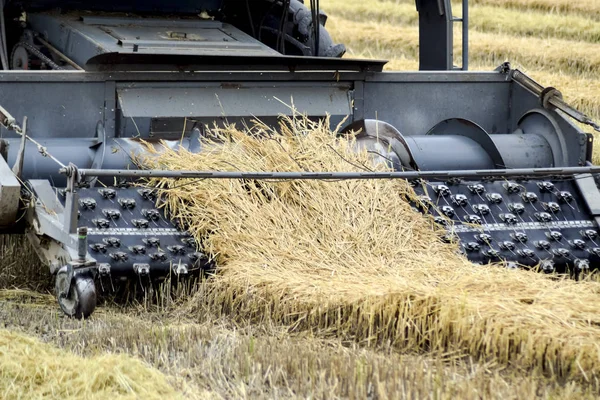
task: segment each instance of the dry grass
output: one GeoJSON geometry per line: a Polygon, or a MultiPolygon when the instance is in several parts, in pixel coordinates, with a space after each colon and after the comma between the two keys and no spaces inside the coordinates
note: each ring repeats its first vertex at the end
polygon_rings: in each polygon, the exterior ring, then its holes
{"type": "MultiPolygon", "coordinates": [[[[588,18],[595,20],[600,20],[600,4],[595,0],[583,0],[579,1],[561,0],[470,0],[469,3],[472,8],[476,9],[482,6],[493,6],[500,10],[507,9],[514,9],[529,13],[540,11],[550,15],[569,16],[576,14],[580,14],[588,18]]],[[[389,2],[395,4],[414,4],[413,0],[377,0],[381,2],[389,2]]],[[[461,4],[461,0],[452,0],[453,7],[455,12],[460,11],[461,4]]],[[[326,0],[327,5],[329,1],[338,1],[336,0],[326,0]]]]}
{"type": "Polygon", "coordinates": [[[512,8],[528,12],[534,10],[539,10],[555,14],[566,14],[575,13],[583,15],[596,20],[600,20],[600,3],[595,0],[581,0],[577,1],[565,0],[471,0],[471,3],[475,5],[481,4],[486,5],[490,5],[507,8],[512,8]]]}
{"type": "MultiPolygon", "coordinates": [[[[600,68],[600,45],[594,45],[584,42],[577,42],[561,39],[550,40],[534,37],[497,35],[493,33],[471,31],[470,59],[474,64],[489,65],[491,69],[505,61],[510,61],[525,65],[532,69],[543,69],[568,73],[574,76],[590,77],[595,78],[600,68]]],[[[418,28],[371,21],[353,20],[335,16],[329,22],[337,40],[347,44],[352,52],[363,53],[367,50],[385,59],[395,58],[399,55],[416,59],[418,55],[418,28]]],[[[455,54],[460,60],[460,49],[457,45],[455,54]]]]}
{"type": "Polygon", "coordinates": [[[25,236],[21,235],[0,235],[0,288],[26,288],[43,291],[50,289],[51,278],[48,267],[44,266],[40,261],[37,255],[25,236]]]}
{"type": "Polygon", "coordinates": [[[0,329],[0,392],[3,399],[36,399],[49,398],[72,399],[139,399],[183,398],[168,383],[166,377],[159,372],[148,367],[141,362],[125,355],[102,355],[88,358],[84,358],[48,345],[22,334],[0,329]]]}
{"type": "MultiPolygon", "coordinates": [[[[309,331],[321,337],[336,337],[369,346],[388,346],[404,351],[458,352],[494,362],[595,384],[600,375],[599,316],[596,305],[600,298],[600,284],[596,282],[555,281],[536,273],[474,266],[456,254],[456,247],[437,240],[430,219],[415,212],[402,197],[411,195],[411,190],[404,181],[349,181],[330,183],[316,181],[272,182],[202,181],[180,188],[181,182],[163,180],[157,183],[162,189],[173,217],[181,219],[209,252],[216,255],[220,272],[197,297],[197,304],[208,304],[214,312],[258,324],[271,323],[289,326],[292,331],[309,331]]],[[[208,141],[202,154],[177,153],[168,150],[152,162],[154,167],[179,170],[310,171],[360,170],[369,164],[368,155],[353,153],[349,142],[335,139],[324,123],[315,123],[299,118],[282,125],[279,136],[259,124],[249,132],[230,129],[215,133],[217,142],[208,141]]]]}
{"type": "Polygon", "coordinates": [[[368,398],[447,399],[529,399],[534,398],[567,399],[593,399],[595,393],[572,382],[563,385],[517,369],[508,369],[489,363],[476,363],[449,355],[437,358],[398,354],[392,351],[378,352],[358,346],[343,346],[339,340],[323,340],[307,336],[289,335],[284,331],[266,324],[254,326],[235,326],[225,320],[215,320],[213,313],[206,309],[198,310],[194,317],[203,321],[194,323],[174,318],[171,314],[156,314],[129,308],[127,313],[104,308],[84,323],[62,317],[49,298],[50,305],[44,305],[37,293],[0,291],[0,318],[8,328],[39,336],[45,341],[87,358],[105,352],[130,354],[164,372],[172,384],[189,398],[244,399],[368,398]]]}
{"type": "MultiPolygon", "coordinates": [[[[588,16],[574,15],[557,15],[544,12],[524,12],[520,10],[499,7],[480,5],[475,5],[470,12],[470,28],[475,31],[499,34],[505,36],[518,36],[567,39],[579,42],[587,42],[596,43],[600,42],[600,21],[590,20],[588,16]]],[[[415,1],[409,0],[401,3],[391,0],[380,1],[376,3],[340,0],[327,0],[324,6],[327,13],[335,18],[341,17],[353,21],[371,21],[399,26],[413,25],[418,26],[418,15],[415,11],[415,1]]],[[[460,17],[461,8],[457,7],[452,11],[460,17]]]]}

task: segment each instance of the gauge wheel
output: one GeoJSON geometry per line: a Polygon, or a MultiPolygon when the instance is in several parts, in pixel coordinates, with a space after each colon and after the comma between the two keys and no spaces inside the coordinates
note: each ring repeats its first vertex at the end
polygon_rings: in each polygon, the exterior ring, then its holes
{"type": "Polygon", "coordinates": [[[69,317],[79,319],[84,319],[89,317],[93,312],[96,306],[96,290],[94,281],[91,276],[85,275],[75,275],[71,281],[71,289],[69,295],[67,295],[68,278],[67,267],[62,267],[57,274],[55,284],[56,294],[59,305],[62,311],[69,317]]]}

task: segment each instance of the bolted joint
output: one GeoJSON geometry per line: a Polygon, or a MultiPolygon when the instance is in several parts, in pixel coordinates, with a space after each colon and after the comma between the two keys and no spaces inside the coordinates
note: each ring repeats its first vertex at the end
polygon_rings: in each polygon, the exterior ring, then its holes
{"type": "Polygon", "coordinates": [[[134,272],[139,276],[149,276],[150,272],[150,265],[146,263],[134,263],[133,266],[134,272]]]}
{"type": "Polygon", "coordinates": [[[583,259],[576,259],[574,263],[575,269],[575,271],[579,273],[589,271],[590,269],[590,265],[589,260],[583,259]]]}
{"type": "Polygon", "coordinates": [[[541,270],[545,273],[550,274],[555,272],[555,265],[554,261],[550,260],[542,260],[540,263],[541,270]]]}

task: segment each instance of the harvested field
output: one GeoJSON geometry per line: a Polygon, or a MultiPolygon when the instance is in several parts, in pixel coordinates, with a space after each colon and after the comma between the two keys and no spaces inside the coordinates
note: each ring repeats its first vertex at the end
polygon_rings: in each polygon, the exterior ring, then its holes
{"type": "Polygon", "coordinates": [[[125,355],[103,355],[86,358],[80,357],[46,344],[22,334],[0,329],[0,390],[3,399],[38,399],[50,397],[65,399],[130,399],[143,398],[147,399],[182,398],[168,383],[166,377],[159,372],[149,368],[140,361],[125,355]]]}
{"type": "Polygon", "coordinates": [[[591,19],[600,19],[600,4],[594,0],[571,1],[567,0],[473,0],[472,3],[476,5],[492,5],[501,8],[512,8],[524,11],[541,11],[556,14],[579,13],[586,16],[591,19]]]}
{"type": "MultiPolygon", "coordinates": [[[[544,39],[553,37],[572,40],[582,43],[597,43],[600,39],[600,21],[590,20],[588,16],[575,15],[571,14],[561,15],[546,13],[523,12],[523,10],[480,5],[472,8],[470,15],[470,27],[476,31],[499,34],[509,38],[517,36],[530,37],[544,39]]],[[[345,2],[337,0],[329,0],[327,4],[326,13],[335,16],[334,21],[341,17],[350,20],[384,22],[398,27],[408,25],[417,27],[418,22],[418,14],[414,12],[415,8],[414,1],[395,2],[391,1],[380,1],[376,8],[369,2],[345,2]]],[[[455,4],[457,13],[461,12],[460,4],[455,4]]],[[[456,38],[460,40],[460,35],[456,38]]]]}
{"type": "Polygon", "coordinates": [[[0,260],[1,264],[0,275],[0,288],[4,289],[19,288],[25,288],[42,291],[48,291],[51,287],[51,277],[48,268],[42,264],[34,250],[24,235],[0,235],[0,260]]]}
{"type": "Polygon", "coordinates": [[[104,307],[91,320],[84,323],[64,318],[57,309],[52,298],[45,298],[36,293],[0,291],[0,317],[7,329],[41,337],[51,346],[57,346],[86,358],[103,353],[129,354],[162,371],[175,389],[189,399],[217,399],[250,398],[254,399],[365,398],[369,396],[379,398],[460,399],[520,399],[527,398],[594,399],[594,392],[575,383],[560,384],[529,373],[498,367],[492,363],[476,363],[453,354],[445,354],[435,358],[431,355],[402,355],[389,349],[376,351],[360,346],[343,344],[336,339],[324,340],[304,335],[290,335],[286,330],[268,325],[236,325],[225,319],[216,319],[211,311],[198,309],[192,320],[172,312],[163,314],[129,307],[126,311],[104,307]]]}

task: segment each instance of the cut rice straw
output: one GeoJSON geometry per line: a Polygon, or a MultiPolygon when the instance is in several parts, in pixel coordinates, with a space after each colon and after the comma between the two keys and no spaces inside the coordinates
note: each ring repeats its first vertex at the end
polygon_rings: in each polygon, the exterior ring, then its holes
{"type": "MultiPolygon", "coordinates": [[[[554,279],[540,273],[489,266],[475,266],[457,253],[458,245],[442,243],[440,230],[430,217],[419,214],[405,199],[415,195],[408,182],[399,180],[338,181],[299,181],[183,180],[155,179],[149,184],[159,186],[170,215],[184,223],[207,252],[215,256],[219,272],[206,283],[187,311],[208,305],[215,310],[244,322],[272,322],[324,337],[333,336],[371,346],[391,346],[402,351],[452,352],[558,376],[596,383],[600,373],[600,283],[554,279]]],[[[244,131],[232,127],[212,130],[210,138],[203,138],[203,152],[196,154],[167,148],[143,161],[152,168],[180,170],[249,171],[341,171],[386,170],[385,165],[375,165],[366,151],[357,152],[352,140],[336,138],[327,121],[315,122],[299,116],[282,120],[278,133],[259,122],[244,131]]]]}
{"type": "Polygon", "coordinates": [[[108,354],[89,358],[78,356],[66,350],[62,350],[21,334],[1,329],[0,334],[0,397],[5,400],[14,399],[115,399],[177,399],[184,398],[171,387],[162,373],[129,356],[108,354]]]}

